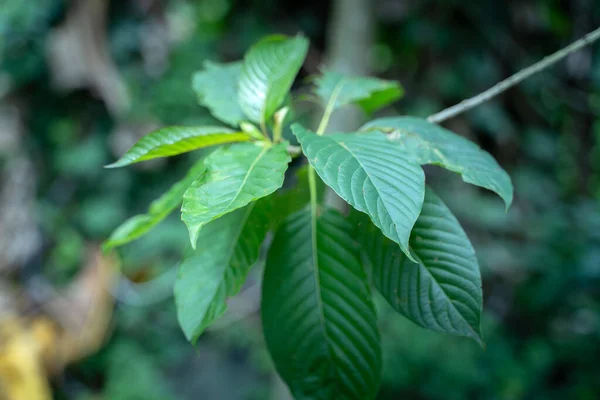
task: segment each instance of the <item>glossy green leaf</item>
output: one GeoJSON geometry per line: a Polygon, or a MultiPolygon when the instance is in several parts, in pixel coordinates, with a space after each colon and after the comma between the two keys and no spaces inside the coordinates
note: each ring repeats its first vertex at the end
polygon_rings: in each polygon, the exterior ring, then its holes
{"type": "Polygon", "coordinates": [[[277,232],[268,255],[263,282],[262,309],[263,328],[267,345],[278,371],[296,398],[321,400],[374,399],[378,389],[381,367],[380,341],[376,323],[376,316],[367,279],[358,259],[358,248],[350,236],[351,226],[339,213],[329,210],[316,219],[307,208],[290,216],[277,232]]]}
{"type": "Polygon", "coordinates": [[[402,145],[408,155],[421,164],[435,164],[462,175],[463,181],[494,191],[504,200],[507,209],[511,205],[513,197],[513,187],[510,177],[498,164],[491,155],[472,142],[446,129],[422,119],[411,117],[391,117],[377,119],[366,124],[360,129],[365,131],[378,129],[389,134],[389,138],[402,145]]]}
{"type": "Polygon", "coordinates": [[[412,258],[408,251],[408,243],[411,230],[421,210],[425,191],[424,174],[420,165],[411,161],[397,144],[390,140],[381,132],[335,134],[319,136],[296,124],[292,129],[302,147],[304,153],[322,180],[342,198],[356,209],[369,215],[374,224],[388,237],[400,245],[403,251],[412,258]]]}
{"type": "Polygon", "coordinates": [[[382,235],[378,229],[363,215],[353,214],[357,221],[356,230],[363,257],[370,270],[370,274],[375,285],[392,307],[400,313],[419,325],[432,330],[471,338],[481,344],[480,320],[482,309],[482,300],[481,277],[475,253],[468,238],[455,217],[443,202],[431,189],[427,188],[422,211],[413,229],[410,241],[410,248],[418,262],[416,264],[408,260],[396,244],[382,235]]]}
{"type": "Polygon", "coordinates": [[[251,121],[265,125],[268,120],[281,105],[289,91],[298,72],[302,65],[308,49],[308,42],[304,37],[298,36],[291,38],[281,35],[273,35],[263,39],[253,46],[245,56],[239,83],[239,101],[242,109],[251,121]]]}
{"type": "Polygon", "coordinates": [[[182,207],[182,219],[188,227],[192,246],[196,245],[198,233],[203,225],[219,217],[272,193],[282,186],[286,169],[291,159],[287,152],[287,143],[269,146],[263,143],[241,143],[217,149],[204,160],[208,171],[192,183],[184,195],[182,207]]]}
{"type": "Polygon", "coordinates": [[[239,62],[221,64],[208,61],[204,63],[204,69],[195,73],[192,82],[192,86],[197,95],[199,104],[208,108],[213,116],[222,121],[232,126],[239,126],[241,122],[246,120],[238,101],[238,83],[243,63],[239,62]]]}
{"type": "Polygon", "coordinates": [[[105,167],[110,168],[116,168],[139,162],[156,158],[171,156],[184,153],[203,148],[220,144],[249,141],[253,138],[245,133],[232,131],[230,128],[208,126],[196,127],[170,126],[152,132],[142,138],[116,162],[105,167]]]}
{"type": "Polygon", "coordinates": [[[346,105],[353,104],[359,105],[365,112],[369,114],[401,98],[404,93],[403,89],[399,82],[395,81],[391,81],[370,77],[361,77],[345,76],[339,73],[331,71],[326,71],[316,80],[316,92],[321,98],[325,104],[331,103],[334,110],[346,105]]]}
{"type": "Polygon", "coordinates": [[[160,197],[151,203],[147,214],[142,214],[131,217],[122,223],[103,244],[103,249],[106,251],[112,248],[120,246],[130,242],[138,238],[146,233],[168,216],[171,212],[181,204],[184,193],[194,180],[200,176],[205,172],[204,160],[201,160],[192,166],[184,178],[175,184],[165,193],[160,197]]]}
{"type": "Polygon", "coordinates": [[[269,198],[248,205],[207,224],[199,234],[199,247],[187,255],[179,268],[174,290],[178,319],[187,339],[194,342],[206,328],[226,311],[228,298],[238,293],[250,269],[258,260],[260,247],[269,229],[271,208],[269,198]]]}

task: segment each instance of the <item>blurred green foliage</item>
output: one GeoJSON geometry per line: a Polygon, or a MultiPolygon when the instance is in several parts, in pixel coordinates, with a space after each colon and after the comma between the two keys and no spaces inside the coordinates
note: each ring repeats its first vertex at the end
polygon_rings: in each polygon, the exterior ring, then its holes
{"type": "MultiPolygon", "coordinates": [[[[596,399],[600,394],[600,249],[600,46],[594,46],[531,79],[492,102],[447,123],[456,131],[476,141],[497,158],[512,176],[517,199],[507,215],[501,202],[489,194],[460,185],[460,179],[433,167],[427,171],[434,186],[462,222],[474,244],[483,271],[485,351],[466,340],[428,332],[403,320],[381,303],[385,362],[381,399],[521,399],[596,399]]],[[[311,38],[316,56],[322,54],[330,8],[328,2],[220,1],[111,1],[108,16],[108,41],[110,54],[130,91],[132,106],[121,120],[111,115],[93,90],[59,91],[53,87],[46,57],[48,34],[64,20],[69,2],[58,0],[27,1],[1,0],[0,5],[0,96],[27,102],[25,148],[34,161],[38,177],[36,217],[44,236],[44,248],[31,267],[58,285],[66,284],[82,265],[86,243],[103,241],[125,217],[144,211],[149,203],[181,176],[197,155],[123,170],[105,170],[101,167],[120,156],[114,145],[124,126],[201,123],[211,121],[209,114],[197,105],[190,78],[205,60],[226,61],[239,58],[247,46],[266,33],[303,31],[311,38]]],[[[377,39],[370,55],[373,71],[385,78],[400,80],[407,94],[391,113],[425,116],[480,91],[599,25],[600,9],[594,1],[568,2],[541,0],[461,2],[376,0],[377,39]]],[[[143,307],[118,304],[111,339],[97,355],[69,368],[55,387],[57,399],[128,399],[267,398],[273,369],[264,350],[258,312],[204,336],[195,350],[186,343],[176,323],[172,298],[143,307]]],[[[185,228],[174,215],[146,238],[125,247],[121,253],[125,275],[150,279],[174,267],[187,241],[185,228]]],[[[309,65],[303,74],[314,72],[309,65]]]]}

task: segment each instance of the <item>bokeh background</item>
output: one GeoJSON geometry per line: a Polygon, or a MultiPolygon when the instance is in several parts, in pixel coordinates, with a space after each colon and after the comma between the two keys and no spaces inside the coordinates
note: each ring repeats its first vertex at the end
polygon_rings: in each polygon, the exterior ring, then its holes
{"type": "MultiPolygon", "coordinates": [[[[475,94],[600,26],[599,0],[432,1],[428,0],[171,0],[0,0],[0,399],[16,400],[61,399],[89,400],[220,399],[288,399],[285,388],[277,378],[263,342],[258,308],[260,265],[254,269],[244,290],[231,304],[229,313],[203,336],[195,348],[186,342],[177,325],[171,289],[176,264],[187,242],[187,232],[176,213],[147,236],[110,255],[102,255],[97,247],[123,219],[145,210],[150,201],[182,176],[198,153],[149,162],[117,171],[101,168],[118,157],[142,135],[161,125],[214,123],[207,111],[198,106],[189,82],[205,60],[228,61],[239,59],[251,44],[266,34],[303,32],[313,43],[297,84],[307,81],[324,65],[348,73],[370,74],[402,82],[407,95],[380,115],[406,114],[424,117],[475,94]]],[[[459,218],[473,242],[483,272],[485,350],[468,340],[424,331],[394,313],[378,299],[384,350],[384,372],[380,399],[600,399],[600,43],[583,50],[484,105],[443,123],[491,152],[514,180],[516,199],[508,213],[495,195],[463,184],[459,177],[436,168],[427,169],[428,179],[459,218]]],[[[332,122],[339,130],[354,129],[364,116],[354,111],[332,122]]],[[[299,105],[296,116],[309,125],[318,115],[310,105],[299,105]]]]}

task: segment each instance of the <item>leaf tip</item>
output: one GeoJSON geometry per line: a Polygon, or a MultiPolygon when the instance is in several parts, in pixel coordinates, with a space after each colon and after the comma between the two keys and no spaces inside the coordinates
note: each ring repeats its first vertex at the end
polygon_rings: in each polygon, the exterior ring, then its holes
{"type": "Polygon", "coordinates": [[[409,244],[406,244],[402,242],[402,240],[401,239],[398,243],[401,250],[407,257],[410,261],[416,264],[419,264],[419,261],[417,259],[417,257],[412,249],[409,244]]]}
{"type": "Polygon", "coordinates": [[[513,193],[511,190],[510,194],[508,194],[502,197],[505,204],[505,213],[509,213],[508,212],[513,202],[513,193]]]}
{"type": "Polygon", "coordinates": [[[121,167],[127,165],[122,162],[122,160],[118,160],[114,162],[103,166],[103,168],[108,169],[112,169],[121,167]]]}
{"type": "Polygon", "coordinates": [[[196,250],[198,237],[201,226],[199,225],[193,224],[185,224],[187,225],[190,239],[190,243],[193,250],[196,250]]]}
{"type": "Polygon", "coordinates": [[[101,249],[104,255],[108,254],[110,250],[112,250],[115,246],[113,242],[109,239],[105,241],[104,241],[101,246],[101,249]]]}
{"type": "Polygon", "coordinates": [[[484,350],[488,349],[487,348],[487,345],[483,339],[483,338],[480,332],[478,331],[479,332],[474,332],[474,334],[472,337],[473,340],[484,350]]]}
{"type": "Polygon", "coordinates": [[[409,250],[402,248],[402,250],[407,256],[409,260],[416,264],[418,264],[419,263],[417,259],[413,256],[409,250]]]}

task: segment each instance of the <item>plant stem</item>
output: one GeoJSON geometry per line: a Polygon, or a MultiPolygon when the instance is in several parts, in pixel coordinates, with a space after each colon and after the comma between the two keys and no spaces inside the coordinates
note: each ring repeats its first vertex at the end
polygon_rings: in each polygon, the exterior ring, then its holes
{"type": "Polygon", "coordinates": [[[260,127],[263,134],[266,139],[270,142],[271,142],[271,139],[268,133],[265,120],[262,118],[261,117],[260,123],[260,127]]]}
{"type": "Polygon", "coordinates": [[[438,123],[453,117],[479,105],[489,100],[533,75],[551,66],[566,57],[570,54],[592,43],[600,38],[600,27],[568,46],[544,58],[538,62],[516,73],[510,77],[502,81],[485,91],[428,117],[428,122],[438,123]]]}
{"type": "Polygon", "coordinates": [[[313,167],[309,165],[308,176],[309,185],[310,199],[310,204],[311,214],[314,220],[316,220],[317,210],[317,190],[316,177],[316,173],[313,167]]]}
{"type": "Polygon", "coordinates": [[[332,114],[334,110],[335,103],[339,95],[344,84],[343,78],[336,86],[327,104],[322,118],[319,124],[317,131],[317,135],[323,135],[328,124],[332,114]]]}
{"type": "Polygon", "coordinates": [[[284,121],[289,111],[289,107],[285,106],[276,112],[274,117],[273,140],[275,143],[279,143],[282,138],[282,132],[284,121]]]}

